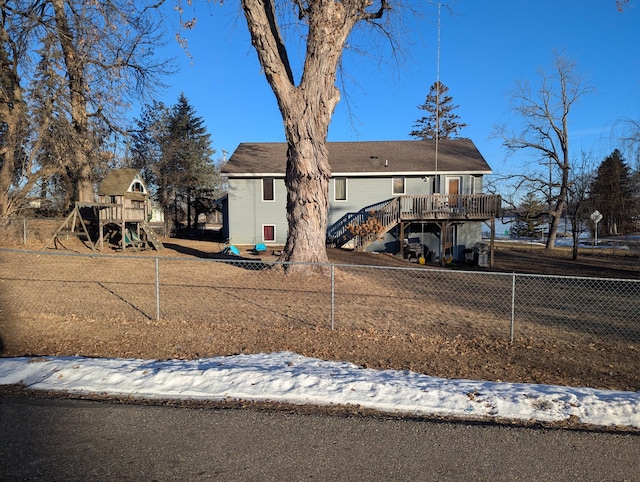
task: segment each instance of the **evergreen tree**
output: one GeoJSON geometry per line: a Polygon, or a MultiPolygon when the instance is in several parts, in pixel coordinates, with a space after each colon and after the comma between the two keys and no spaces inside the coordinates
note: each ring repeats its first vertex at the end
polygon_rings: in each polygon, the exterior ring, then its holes
{"type": "Polygon", "coordinates": [[[595,178],[591,187],[591,207],[599,211],[603,217],[598,227],[602,235],[626,233],[632,231],[633,221],[633,210],[635,202],[634,191],[630,169],[619,150],[615,149],[598,167],[595,178]]]}
{"type": "Polygon", "coordinates": [[[424,104],[417,107],[429,113],[428,115],[418,119],[414,125],[415,130],[411,131],[409,135],[416,138],[423,139],[447,139],[457,137],[458,131],[468,125],[459,121],[460,117],[452,112],[460,106],[453,104],[453,98],[447,94],[449,88],[437,80],[431,87],[424,104]]]}
{"type": "Polygon", "coordinates": [[[182,93],[173,109],[169,124],[169,156],[172,168],[169,173],[170,184],[174,185],[175,203],[180,197],[186,208],[186,219],[187,227],[191,228],[194,221],[199,213],[194,213],[194,206],[202,204],[201,197],[208,197],[214,189],[215,168],[212,157],[215,152],[211,147],[210,135],[207,131],[202,118],[196,116],[195,110],[188,102],[187,98],[182,93]]]}
{"type": "Polygon", "coordinates": [[[171,110],[160,101],[155,100],[151,103],[143,106],[140,118],[135,120],[135,127],[131,132],[131,167],[139,169],[147,185],[153,192],[155,200],[165,212],[171,201],[174,197],[167,183],[167,174],[170,163],[165,152],[169,137],[168,129],[171,110]]]}
{"type": "Polygon", "coordinates": [[[156,199],[165,212],[165,220],[172,218],[176,229],[185,224],[190,229],[201,213],[210,213],[213,209],[213,203],[220,194],[221,185],[219,169],[213,162],[212,157],[215,152],[211,147],[211,139],[202,118],[197,116],[194,108],[189,103],[185,95],[181,94],[176,104],[170,108],[158,101],[144,107],[141,118],[136,121],[136,128],[132,134],[132,166],[141,170],[143,177],[154,192],[156,199]]]}
{"type": "Polygon", "coordinates": [[[518,237],[537,237],[540,231],[539,227],[543,222],[543,217],[546,212],[545,204],[532,192],[528,192],[516,212],[516,220],[514,224],[511,228],[511,235],[518,237]]]}

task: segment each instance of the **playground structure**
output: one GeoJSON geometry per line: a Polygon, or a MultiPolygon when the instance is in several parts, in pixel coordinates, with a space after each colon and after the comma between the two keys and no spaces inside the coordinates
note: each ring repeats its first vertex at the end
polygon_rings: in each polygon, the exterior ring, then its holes
{"type": "Polygon", "coordinates": [[[114,169],[107,174],[98,191],[98,202],[77,202],[73,210],[55,232],[43,249],[47,249],[52,243],[56,244],[60,238],[71,235],[86,237],[93,252],[97,249],[103,251],[105,241],[114,244],[121,250],[132,249],[136,250],[150,247],[156,250],[162,250],[164,246],[148,222],[150,215],[149,193],[138,171],[134,169],[114,169]]]}

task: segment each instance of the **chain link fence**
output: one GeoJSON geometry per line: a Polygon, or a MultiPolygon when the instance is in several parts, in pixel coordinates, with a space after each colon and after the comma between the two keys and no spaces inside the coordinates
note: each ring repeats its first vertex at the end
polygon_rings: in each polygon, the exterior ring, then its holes
{"type": "Polygon", "coordinates": [[[9,245],[33,248],[43,247],[52,236],[63,221],[63,218],[0,218],[0,239],[2,239],[4,245],[9,245]]]}
{"type": "Polygon", "coordinates": [[[640,342],[640,281],[434,269],[420,266],[408,268],[348,265],[309,265],[317,273],[307,275],[285,274],[286,264],[239,259],[224,260],[122,255],[85,255],[0,249],[0,317],[29,318],[70,317],[86,319],[202,321],[243,324],[268,320],[274,325],[294,327],[344,329],[406,335],[483,338],[512,341],[516,338],[574,341],[587,344],[595,341],[640,342]]]}

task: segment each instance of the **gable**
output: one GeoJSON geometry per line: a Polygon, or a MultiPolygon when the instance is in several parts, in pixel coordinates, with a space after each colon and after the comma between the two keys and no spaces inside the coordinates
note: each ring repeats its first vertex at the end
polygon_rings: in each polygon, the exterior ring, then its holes
{"type": "Polygon", "coordinates": [[[144,200],[147,196],[147,189],[137,169],[112,169],[105,177],[98,191],[98,196],[121,195],[119,196],[128,195],[126,196],[133,199],[144,200]]]}
{"type": "MultiPolygon", "coordinates": [[[[444,173],[490,174],[492,169],[470,139],[439,140],[436,153],[436,142],[432,140],[352,142],[331,142],[327,143],[331,168],[333,176],[346,175],[366,175],[377,176],[444,173]]],[[[224,166],[222,172],[230,177],[253,176],[284,176],[286,168],[287,143],[241,143],[224,166]]]]}

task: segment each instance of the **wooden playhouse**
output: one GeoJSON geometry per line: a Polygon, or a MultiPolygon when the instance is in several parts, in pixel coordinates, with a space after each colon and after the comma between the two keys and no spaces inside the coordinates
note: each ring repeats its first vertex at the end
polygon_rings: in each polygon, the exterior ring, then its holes
{"type": "Polygon", "coordinates": [[[149,224],[150,214],[149,192],[138,170],[134,169],[115,169],[110,171],[104,179],[98,191],[98,202],[78,202],[72,212],[65,220],[44,249],[54,240],[62,235],[67,235],[71,234],[85,236],[92,244],[92,249],[98,246],[102,251],[105,241],[116,242],[122,250],[129,248],[138,249],[151,247],[157,250],[163,249],[162,243],[149,224]],[[87,226],[93,227],[97,234],[97,240],[94,245],[87,226]]]}

